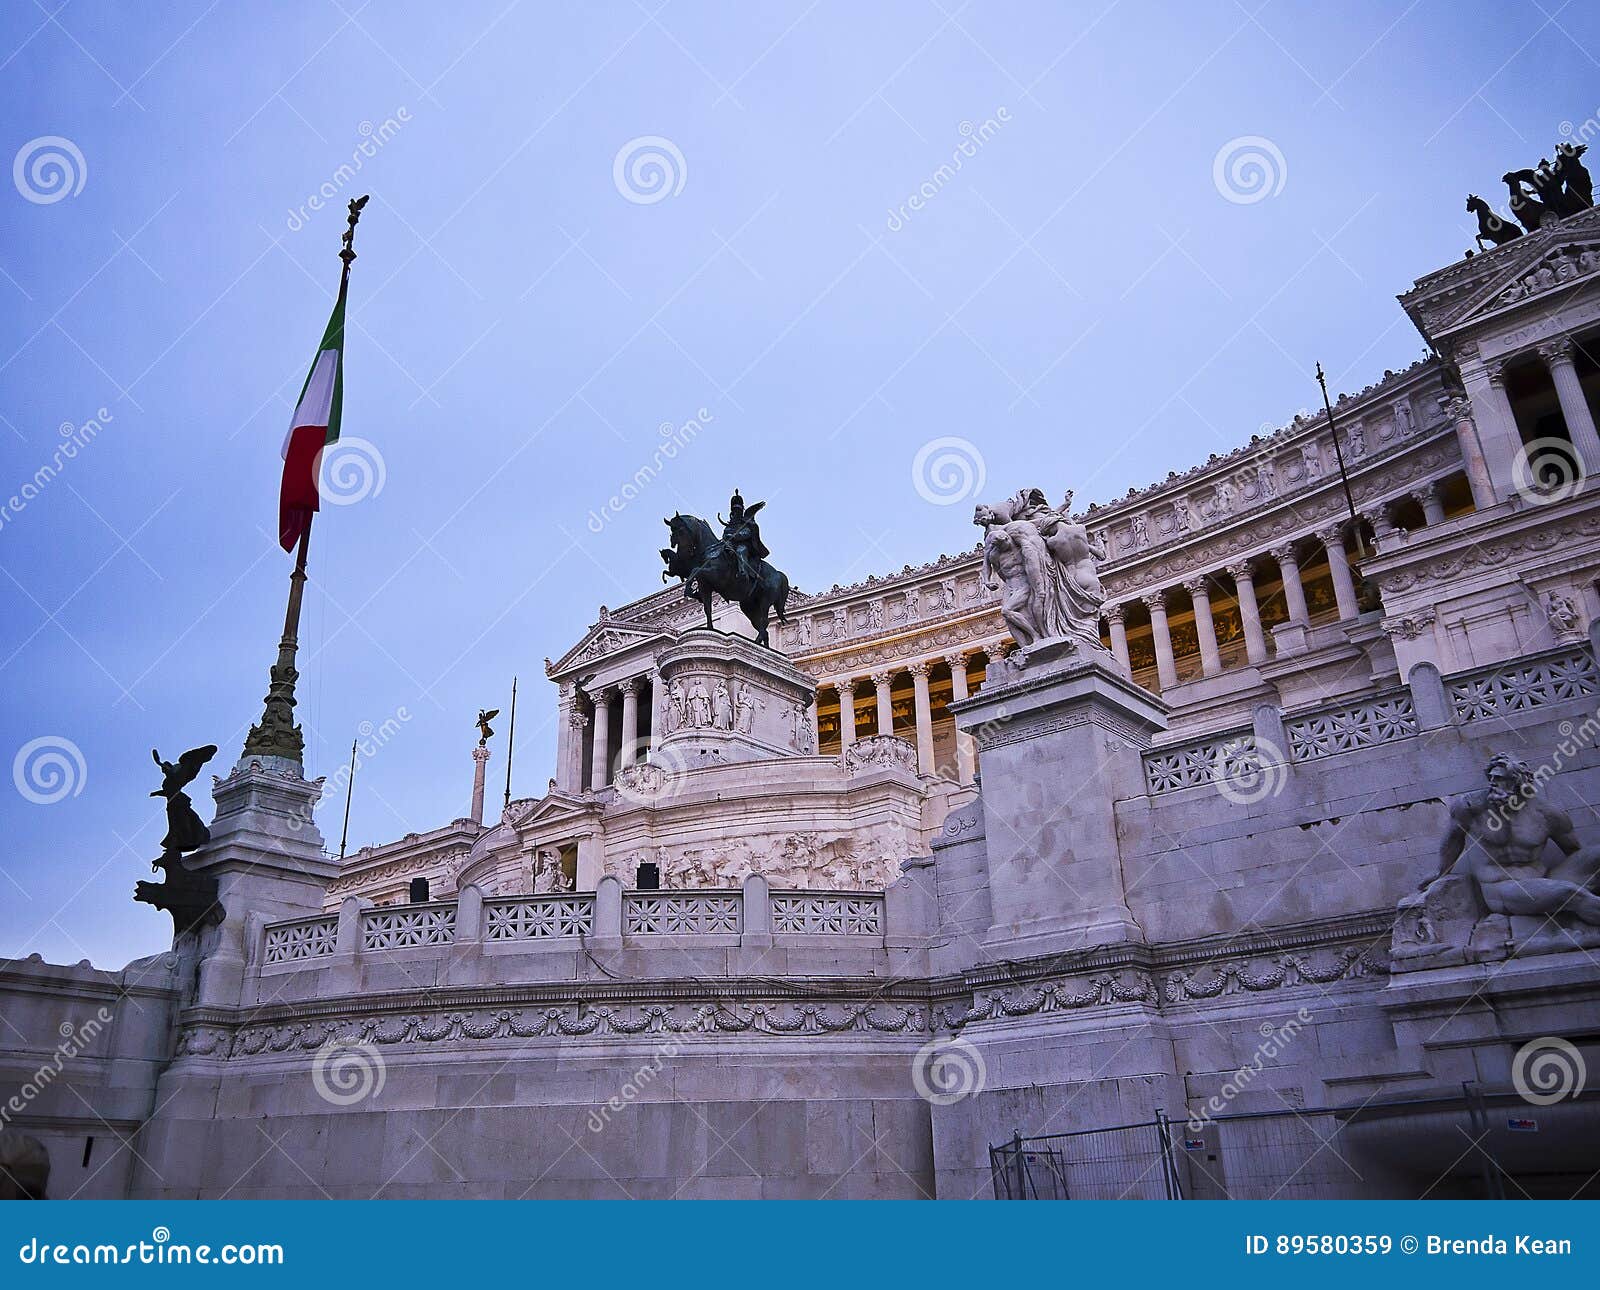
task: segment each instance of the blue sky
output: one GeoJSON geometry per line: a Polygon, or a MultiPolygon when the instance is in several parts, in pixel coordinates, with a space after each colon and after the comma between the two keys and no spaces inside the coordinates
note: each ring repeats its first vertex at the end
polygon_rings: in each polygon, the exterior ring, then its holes
{"type": "MultiPolygon", "coordinates": [[[[435,826],[467,811],[476,708],[505,705],[513,673],[522,676],[516,792],[536,796],[553,767],[554,693],[542,674],[597,612],[657,588],[662,514],[721,508],[734,484],[769,503],[762,531],[796,585],[814,591],[971,545],[970,505],[931,505],[911,476],[918,448],[944,435],[976,444],[993,494],[1033,484],[1102,501],[1241,442],[1316,402],[1313,362],[1354,390],[1422,353],[1392,296],[1469,246],[1468,190],[1499,201],[1501,172],[1532,163],[1599,110],[1597,42],[1573,4],[1394,4],[968,4],[466,4],[120,5],[42,0],[0,14],[0,153],[17,160],[0,194],[0,501],[52,462],[56,474],[0,523],[0,749],[15,773],[4,794],[0,953],[111,965],[166,947],[169,920],[129,899],[163,831],[150,756],[215,741],[223,771],[260,708],[290,565],[273,541],[280,438],[332,301],[345,200],[370,191],[351,294],[344,434],[371,443],[382,486],[318,518],[303,638],[301,704],[312,774],[336,773],[361,722],[401,727],[357,779],[351,847],[435,826]],[[707,426],[631,505],[591,523],[675,426],[704,412],[707,426]],[[65,788],[21,790],[16,758],[70,746],[65,788]],[[628,159],[643,150],[668,157],[668,193],[629,185],[628,159]],[[1266,158],[1265,194],[1230,183],[1225,158],[1243,150],[1266,158]]],[[[320,813],[335,846],[341,802],[320,813]]]]}

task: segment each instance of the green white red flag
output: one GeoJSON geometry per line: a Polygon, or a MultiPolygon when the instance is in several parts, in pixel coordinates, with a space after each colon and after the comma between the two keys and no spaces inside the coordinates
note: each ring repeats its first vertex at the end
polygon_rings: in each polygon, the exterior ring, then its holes
{"type": "Polygon", "coordinates": [[[307,377],[282,446],[283,468],[279,511],[280,543],[285,551],[293,551],[319,507],[318,477],[323,453],[339,439],[342,406],[343,354],[347,285],[344,280],[317,353],[307,377]]]}

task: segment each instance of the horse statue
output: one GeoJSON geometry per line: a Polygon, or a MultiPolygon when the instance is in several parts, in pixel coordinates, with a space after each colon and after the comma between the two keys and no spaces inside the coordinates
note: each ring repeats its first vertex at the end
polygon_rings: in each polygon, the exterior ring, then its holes
{"type": "MultiPolygon", "coordinates": [[[[677,514],[663,522],[669,527],[671,547],[659,551],[666,566],[661,575],[664,583],[672,576],[681,579],[686,599],[699,600],[705,611],[707,628],[713,628],[713,594],[737,603],[755,629],[758,644],[769,647],[768,627],[770,615],[775,612],[779,623],[787,622],[784,612],[790,586],[787,576],[747,548],[748,534],[754,527],[752,522],[730,523],[724,536],[719,539],[710,525],[698,516],[677,514]]],[[[744,519],[742,502],[731,509],[740,520],[744,519]]],[[[753,544],[764,553],[757,533],[753,544]]]]}
{"type": "Polygon", "coordinates": [[[1522,230],[1512,223],[1499,217],[1484,199],[1476,195],[1469,195],[1466,204],[1467,211],[1476,215],[1478,220],[1477,244],[1480,250],[1486,250],[1485,239],[1498,246],[1522,236],[1522,230]]]}
{"type": "Polygon", "coordinates": [[[1512,214],[1528,233],[1538,232],[1545,222],[1547,214],[1552,221],[1556,214],[1532,193],[1524,190],[1523,185],[1534,173],[1530,170],[1525,169],[1520,171],[1511,171],[1502,176],[1502,181],[1507,185],[1509,196],[1509,208],[1512,214]]]}

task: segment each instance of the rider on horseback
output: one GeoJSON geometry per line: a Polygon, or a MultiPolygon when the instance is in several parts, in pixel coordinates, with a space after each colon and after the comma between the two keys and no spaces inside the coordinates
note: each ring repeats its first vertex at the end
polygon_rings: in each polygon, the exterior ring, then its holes
{"type": "Polygon", "coordinates": [[[722,542],[736,553],[742,574],[752,579],[759,578],[759,562],[771,553],[763,543],[755,516],[767,503],[758,502],[747,508],[737,488],[731,497],[729,516],[724,523],[722,542]]]}

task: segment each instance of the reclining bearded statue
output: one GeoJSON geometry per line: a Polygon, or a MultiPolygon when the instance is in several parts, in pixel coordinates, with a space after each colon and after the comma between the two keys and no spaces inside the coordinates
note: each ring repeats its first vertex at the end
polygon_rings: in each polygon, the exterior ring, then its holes
{"type": "Polygon", "coordinates": [[[1440,871],[1422,884],[1420,892],[1401,901],[1394,945],[1396,959],[1455,957],[1481,959],[1519,952],[1513,941],[1538,941],[1533,953],[1577,947],[1578,942],[1557,920],[1562,917],[1600,930],[1600,896],[1593,891],[1600,876],[1600,846],[1580,846],[1569,814],[1539,798],[1540,778],[1526,761],[1505,752],[1492,757],[1486,767],[1487,787],[1452,799],[1449,809],[1449,823],[1440,850],[1440,871]],[[1517,937],[1507,919],[1516,915],[1540,921],[1517,937]]]}

